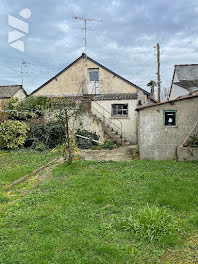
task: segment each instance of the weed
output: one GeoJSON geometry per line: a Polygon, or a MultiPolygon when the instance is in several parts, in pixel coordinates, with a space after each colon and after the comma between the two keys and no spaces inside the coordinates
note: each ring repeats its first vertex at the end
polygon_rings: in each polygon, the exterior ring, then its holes
{"type": "Polygon", "coordinates": [[[161,208],[154,206],[149,206],[147,203],[147,206],[142,209],[138,212],[137,216],[135,219],[131,214],[128,218],[126,229],[134,232],[136,238],[142,240],[149,240],[150,242],[155,241],[161,242],[164,244],[171,244],[175,241],[175,237],[177,233],[178,229],[178,225],[169,211],[165,208],[161,208]]]}

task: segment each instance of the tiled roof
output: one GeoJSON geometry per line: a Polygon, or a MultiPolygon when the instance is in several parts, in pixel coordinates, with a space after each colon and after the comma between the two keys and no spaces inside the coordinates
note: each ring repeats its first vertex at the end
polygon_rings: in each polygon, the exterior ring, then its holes
{"type": "Polygon", "coordinates": [[[174,84],[186,89],[188,89],[188,90],[193,87],[198,87],[198,79],[196,80],[183,80],[179,82],[175,82],[174,84]]]}
{"type": "Polygon", "coordinates": [[[122,93],[117,93],[115,94],[104,94],[96,95],[93,99],[94,101],[109,100],[124,100],[137,99],[138,97],[136,93],[126,93],[120,94],[122,93]]]}
{"type": "Polygon", "coordinates": [[[184,64],[182,65],[175,65],[175,68],[179,81],[186,80],[198,80],[198,64],[184,64]]]}
{"type": "Polygon", "coordinates": [[[22,85],[13,85],[9,86],[0,86],[0,98],[9,98],[13,96],[18,90],[22,88],[22,85]]]}

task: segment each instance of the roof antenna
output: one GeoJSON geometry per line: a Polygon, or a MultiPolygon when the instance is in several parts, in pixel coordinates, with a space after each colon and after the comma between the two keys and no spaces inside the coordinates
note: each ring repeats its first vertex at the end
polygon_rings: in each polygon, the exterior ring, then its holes
{"type": "Polygon", "coordinates": [[[84,51],[86,56],[87,48],[87,30],[91,30],[87,28],[87,21],[92,22],[101,22],[99,23],[103,22],[102,20],[94,19],[87,18],[74,16],[73,19],[77,20],[81,20],[84,21],[84,27],[81,29],[84,30],[84,51]]]}
{"type": "Polygon", "coordinates": [[[24,78],[24,68],[22,67],[26,67],[26,63],[27,65],[26,61],[23,60],[21,63],[21,84],[23,88],[24,78]]]}

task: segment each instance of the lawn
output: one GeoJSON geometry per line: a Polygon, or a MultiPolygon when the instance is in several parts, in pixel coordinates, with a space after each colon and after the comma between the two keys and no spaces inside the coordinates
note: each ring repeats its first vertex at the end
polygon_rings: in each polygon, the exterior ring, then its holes
{"type": "Polygon", "coordinates": [[[172,161],[99,162],[77,161],[70,166],[61,164],[53,172],[53,177],[38,185],[31,192],[15,203],[7,205],[1,213],[0,230],[0,263],[5,264],[65,264],[92,263],[96,264],[167,263],[196,263],[198,259],[197,251],[198,247],[198,163],[179,163],[172,161]]]}
{"type": "Polygon", "coordinates": [[[37,168],[47,163],[55,157],[55,154],[45,151],[47,152],[37,152],[33,151],[19,150],[20,151],[0,152],[0,191],[2,187],[7,185],[31,172],[37,168]]]}

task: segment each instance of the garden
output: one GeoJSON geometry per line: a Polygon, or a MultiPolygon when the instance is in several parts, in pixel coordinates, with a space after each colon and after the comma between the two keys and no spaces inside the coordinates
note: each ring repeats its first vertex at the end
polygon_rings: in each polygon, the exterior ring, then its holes
{"type": "MultiPolygon", "coordinates": [[[[80,105],[75,102],[57,102],[52,106],[52,102],[46,98],[28,98],[22,102],[12,99],[5,110],[0,128],[0,255],[0,264],[36,264],[51,263],[55,264],[86,263],[107,263],[112,264],[135,263],[139,264],[176,263],[198,263],[198,215],[197,211],[198,199],[198,162],[155,161],[139,160],[125,162],[101,161],[97,162],[85,161],[75,158],[78,148],[82,146],[88,148],[102,148],[96,144],[80,141],[76,134],[98,140],[98,136],[82,130],[70,130],[72,122],[83,111],[80,105]],[[61,155],[67,162],[61,162],[40,171],[35,175],[33,171],[55,160],[59,160],[61,155]],[[27,179],[14,185],[11,184],[29,174],[27,179]]],[[[116,147],[113,142],[106,141],[102,147],[107,148],[116,147]]]]}

